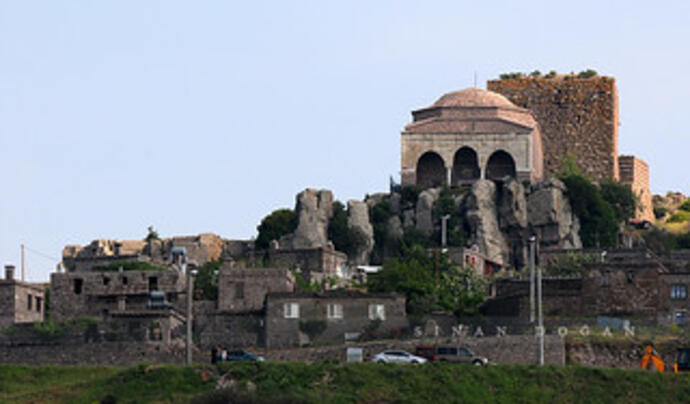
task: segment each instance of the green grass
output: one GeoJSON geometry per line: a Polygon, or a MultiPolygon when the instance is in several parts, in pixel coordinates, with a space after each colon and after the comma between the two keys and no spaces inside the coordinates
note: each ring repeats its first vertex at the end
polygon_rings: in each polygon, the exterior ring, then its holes
{"type": "Polygon", "coordinates": [[[313,403],[384,403],[393,402],[416,403],[436,402],[497,403],[561,403],[584,402],[591,403],[684,402],[690,394],[690,376],[580,367],[493,366],[482,368],[467,365],[437,364],[419,365],[345,364],[330,362],[309,364],[297,362],[287,363],[270,363],[233,363],[220,366],[220,373],[210,372],[211,368],[143,364],[128,368],[80,366],[76,367],[0,365],[0,403],[81,403],[104,402],[129,403],[182,403],[269,402],[273,404],[298,402],[313,403]],[[234,389],[212,391],[219,373],[234,381],[234,389]],[[213,374],[206,380],[201,376],[213,374]]]}

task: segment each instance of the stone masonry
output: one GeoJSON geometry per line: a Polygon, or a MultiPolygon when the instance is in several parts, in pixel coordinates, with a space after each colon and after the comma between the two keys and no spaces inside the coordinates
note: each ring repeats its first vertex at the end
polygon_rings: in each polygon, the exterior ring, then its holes
{"type": "Polygon", "coordinates": [[[14,267],[10,266],[5,266],[5,279],[0,280],[0,329],[10,326],[17,323],[38,322],[43,321],[45,301],[44,294],[44,288],[38,285],[25,282],[21,282],[14,279],[14,267]]]}
{"type": "Polygon", "coordinates": [[[505,96],[516,105],[530,110],[539,124],[543,141],[544,161],[544,176],[559,172],[568,157],[572,156],[581,170],[597,182],[612,178],[618,180],[618,127],[619,123],[618,96],[614,78],[608,77],[578,78],[572,74],[551,78],[538,78],[528,77],[494,80],[488,81],[487,88],[505,96]]]}
{"type": "Polygon", "coordinates": [[[629,185],[634,193],[638,198],[638,205],[635,216],[636,218],[650,221],[654,221],[652,197],[650,190],[649,173],[649,166],[645,161],[637,157],[628,155],[621,155],[619,158],[619,174],[620,182],[624,184],[629,185]]]}

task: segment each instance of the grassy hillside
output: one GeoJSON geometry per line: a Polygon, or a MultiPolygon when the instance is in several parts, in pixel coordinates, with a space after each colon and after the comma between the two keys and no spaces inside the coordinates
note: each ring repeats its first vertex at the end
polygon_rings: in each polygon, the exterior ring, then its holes
{"type": "Polygon", "coordinates": [[[335,403],[361,402],[372,403],[395,402],[465,402],[474,403],[497,402],[540,402],[559,403],[582,402],[685,402],[690,395],[690,379],[687,375],[659,374],[636,371],[574,367],[560,367],[494,366],[486,368],[445,364],[392,366],[368,363],[364,364],[245,363],[225,365],[217,373],[209,368],[141,365],[129,368],[95,367],[35,367],[0,365],[0,403],[55,402],[74,403],[109,402],[113,403],[158,402],[162,403],[183,402],[207,403],[246,402],[280,402],[335,403]],[[223,377],[228,389],[213,391],[218,377],[223,377]]]}

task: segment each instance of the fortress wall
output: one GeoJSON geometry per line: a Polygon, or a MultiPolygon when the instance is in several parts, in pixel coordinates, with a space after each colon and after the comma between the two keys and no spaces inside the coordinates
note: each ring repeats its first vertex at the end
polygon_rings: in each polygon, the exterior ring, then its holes
{"type": "Polygon", "coordinates": [[[649,165],[644,161],[634,156],[621,155],[619,158],[619,175],[621,183],[629,185],[634,193],[638,196],[639,205],[636,211],[636,218],[652,221],[654,220],[652,197],[650,190],[649,173],[649,165]]]}
{"type": "Polygon", "coordinates": [[[541,128],[544,156],[544,176],[558,172],[569,154],[575,158],[578,166],[588,175],[597,182],[610,178],[618,179],[618,97],[614,79],[609,77],[579,78],[575,76],[558,76],[553,78],[536,78],[528,77],[494,80],[488,81],[486,89],[502,94],[518,106],[529,109],[533,113],[541,128]]]}

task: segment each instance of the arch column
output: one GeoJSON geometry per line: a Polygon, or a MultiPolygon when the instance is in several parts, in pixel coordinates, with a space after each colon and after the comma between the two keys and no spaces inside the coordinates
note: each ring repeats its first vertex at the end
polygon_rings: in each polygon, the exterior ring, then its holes
{"type": "Polygon", "coordinates": [[[447,173],[446,174],[446,185],[450,187],[451,185],[452,187],[452,171],[453,169],[452,164],[449,168],[447,165],[446,169],[447,173]]]}

